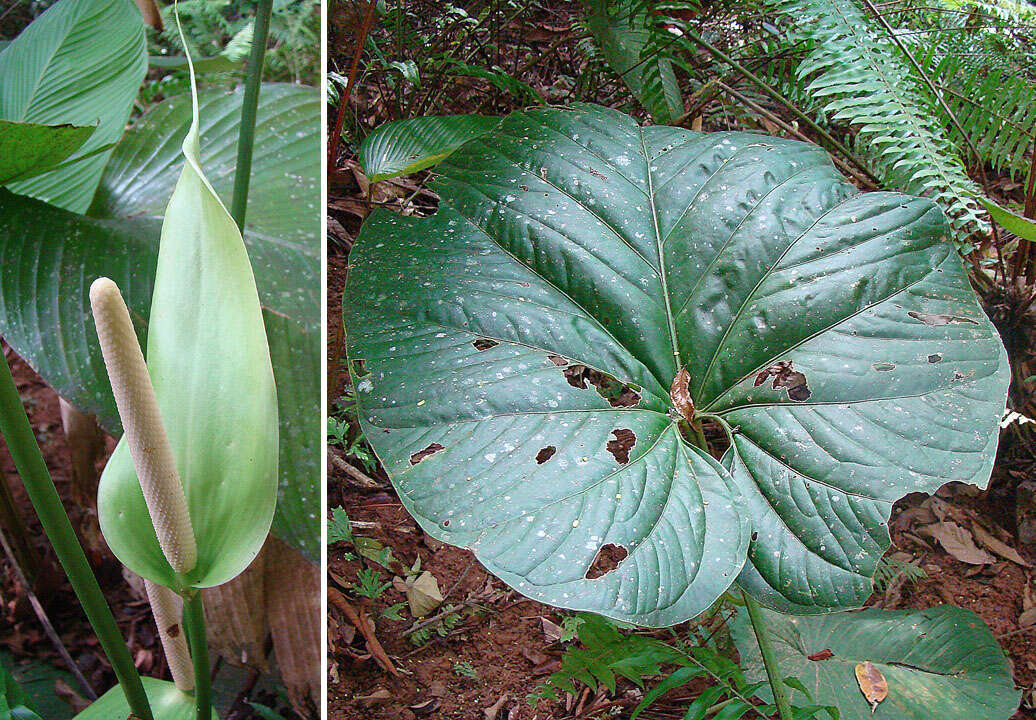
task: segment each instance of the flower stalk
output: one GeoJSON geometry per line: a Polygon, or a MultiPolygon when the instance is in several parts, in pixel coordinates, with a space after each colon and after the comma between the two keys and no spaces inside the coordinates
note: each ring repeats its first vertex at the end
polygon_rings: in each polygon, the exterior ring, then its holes
{"type": "Polygon", "coordinates": [[[195,687],[195,678],[193,666],[182,621],[183,617],[183,599],[170,589],[144,578],[144,583],[173,681],[177,688],[184,692],[192,692],[195,687]]]}

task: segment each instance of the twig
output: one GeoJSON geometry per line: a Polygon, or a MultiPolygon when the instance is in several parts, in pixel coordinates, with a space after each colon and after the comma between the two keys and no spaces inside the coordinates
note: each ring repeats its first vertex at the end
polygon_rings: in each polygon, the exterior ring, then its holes
{"type": "Polygon", "coordinates": [[[328,587],[327,596],[332,605],[341,611],[363,636],[374,660],[387,672],[395,677],[399,677],[399,672],[394,665],[378,639],[371,629],[366,617],[362,610],[358,611],[353,607],[342,593],[334,588],[328,587]]]}
{"type": "Polygon", "coordinates": [[[342,459],[329,450],[328,457],[333,465],[347,474],[358,485],[365,488],[372,489],[381,488],[382,485],[342,459]]]}
{"type": "Polygon", "coordinates": [[[23,587],[35,614],[43,627],[45,632],[55,649],[62,658],[69,670],[75,676],[89,700],[96,700],[98,696],[73,659],[51,623],[42,605],[39,601],[15,556],[2,529],[0,529],[0,542],[18,581],[23,587]]]}
{"type": "Polygon", "coordinates": [[[352,88],[355,82],[360,60],[367,37],[371,30],[374,22],[377,0],[370,0],[368,7],[361,25],[360,31],[357,37],[353,58],[345,88],[340,96],[335,120],[334,129],[328,140],[328,153],[327,166],[329,171],[334,168],[341,134],[352,88]]]}

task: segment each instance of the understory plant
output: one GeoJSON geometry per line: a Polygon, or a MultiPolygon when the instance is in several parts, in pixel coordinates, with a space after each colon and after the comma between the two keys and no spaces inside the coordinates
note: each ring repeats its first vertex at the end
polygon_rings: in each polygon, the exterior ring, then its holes
{"type": "MultiPolygon", "coordinates": [[[[0,370],[0,427],[30,498],[119,682],[79,714],[76,719],[207,720],[214,715],[207,616],[226,619],[226,607],[208,605],[210,589],[233,581],[247,569],[259,573],[260,598],[239,611],[258,619],[261,645],[266,643],[265,612],[286,616],[273,641],[297,669],[309,663],[283,641],[310,642],[304,653],[319,656],[315,606],[303,608],[289,598],[314,589],[301,580],[277,589],[279,605],[262,596],[263,557],[280,579],[288,577],[287,562],[310,566],[302,554],[270,535],[272,530],[303,552],[310,546],[306,484],[316,487],[310,469],[319,419],[307,402],[316,389],[308,358],[315,335],[306,292],[290,284],[312,282],[316,218],[296,223],[311,205],[318,159],[316,97],[302,88],[261,83],[272,1],[258,3],[255,38],[242,92],[198,94],[191,59],[186,58],[191,93],[142,116],[129,133],[122,134],[147,63],[141,15],[131,0],[59,0],[0,53],[4,91],[0,95],[0,185],[0,245],[11,260],[0,278],[0,322],[5,339],[60,392],[121,437],[100,478],[96,509],[105,543],[129,571],[143,579],[173,681],[140,677],[51,481],[6,362],[0,370]],[[16,260],[52,242],[66,243],[55,256],[26,268],[16,260]],[[213,125],[202,113],[218,116],[222,131],[215,143],[204,142],[213,125]],[[12,308],[51,306],[30,320],[12,308]],[[92,69],[89,84],[75,74],[81,65],[92,69]],[[269,145],[251,161],[256,138],[269,145]],[[217,189],[234,198],[228,211],[217,189]],[[30,282],[39,273],[58,283],[30,282]],[[83,116],[101,117],[94,128],[83,116]],[[139,340],[146,335],[147,362],[139,340]]],[[[293,701],[316,691],[318,664],[311,664],[313,676],[288,689],[293,701]]]]}
{"type": "MultiPolygon", "coordinates": [[[[893,636],[892,648],[862,644],[815,649],[832,682],[857,693],[828,696],[818,684],[797,705],[837,706],[843,717],[927,717],[921,697],[906,691],[915,681],[890,669],[904,663],[944,677],[964,670],[906,652],[917,637],[902,633],[902,624],[868,628],[868,615],[849,613],[869,597],[876,566],[890,543],[888,524],[892,503],[909,492],[932,492],[951,480],[986,487],[993,464],[1010,375],[1003,345],[969,285],[945,215],[932,200],[891,192],[862,193],[836,170],[828,154],[812,144],[741,132],[705,133],[663,125],[643,126],[623,113],[593,104],[517,111],[467,137],[434,169],[439,211],[426,219],[372,211],[352,251],[343,308],[361,426],[410,513],[431,537],[470,549],[485,567],[528,598],[645,627],[671,626],[697,617],[724,597],[743,606],[738,620],[751,629],[766,685],[753,688],[785,720],[793,718],[789,664],[784,627],[821,627],[849,638],[893,636]],[[875,702],[853,677],[854,665],[882,676],[888,693],[875,702]]],[[[944,636],[946,647],[964,658],[989,641],[986,717],[1007,717],[1018,702],[1003,655],[989,635],[962,633],[959,615],[944,636]]],[[[948,717],[975,717],[978,705],[960,702],[948,717]]],[[[742,632],[742,659],[751,656],[742,632]]]]}

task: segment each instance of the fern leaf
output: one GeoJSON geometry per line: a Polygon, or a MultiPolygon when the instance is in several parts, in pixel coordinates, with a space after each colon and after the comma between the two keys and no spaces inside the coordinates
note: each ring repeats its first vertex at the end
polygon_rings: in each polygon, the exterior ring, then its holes
{"type": "Polygon", "coordinates": [[[973,197],[979,191],[967,174],[956,147],[938,121],[935,103],[922,92],[895,47],[871,28],[870,21],[851,0],[771,0],[794,22],[798,33],[811,43],[811,48],[796,70],[799,79],[807,83],[807,91],[821,102],[829,119],[846,121],[858,129],[857,146],[869,158],[884,185],[935,200],[946,213],[962,246],[972,234],[988,232],[988,224],[973,197]]]}

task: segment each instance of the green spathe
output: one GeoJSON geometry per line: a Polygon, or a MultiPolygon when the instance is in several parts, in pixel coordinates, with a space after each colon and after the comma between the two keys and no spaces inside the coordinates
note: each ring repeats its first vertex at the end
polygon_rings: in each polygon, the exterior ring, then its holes
{"type": "MultiPolygon", "coordinates": [[[[155,720],[195,720],[195,700],[193,695],[182,692],[171,682],[146,677],[142,680],[155,720]]],[[[77,720],[120,720],[130,716],[130,710],[120,686],[116,685],[74,718],[77,720]]],[[[211,717],[219,720],[214,708],[211,717]]]]}
{"type": "Polygon", "coordinates": [[[169,202],[163,223],[147,342],[147,365],[176,460],[198,546],[198,564],[182,578],[173,572],[159,547],[125,441],[121,441],[102,476],[98,499],[101,529],[114,554],[130,569],[155,583],[178,589],[214,586],[230,580],[246,568],[259,551],[269,531],[277,498],[278,412],[274,380],[258,294],[245,247],[237,227],[202,172],[199,159],[198,112],[195,101],[193,123],[182,146],[186,163],[169,202]]]}
{"type": "Polygon", "coordinates": [[[971,290],[942,213],[928,200],[892,193],[859,193],[814,145],[746,133],[701,133],[673,127],[641,127],[629,116],[596,105],[516,112],[436,166],[439,212],[427,219],[374,211],[353,250],[344,302],[348,357],[354,362],[361,423],[409,511],[433,537],[472,549],[489,570],[536,600],[645,625],[677,624],[706,610],[736,580],[765,605],[806,614],[860,606],[870,593],[874,568],[889,543],[887,522],[893,501],[912,491],[931,492],[951,479],[985,486],[991,471],[1009,378],[1006,353],[971,290]],[[682,438],[670,387],[681,368],[688,372],[692,405],[728,430],[733,442],[721,465],[682,438]],[[611,392],[585,384],[583,366],[615,379],[611,392]],[[612,557],[612,567],[594,565],[599,554],[612,557]]]}

